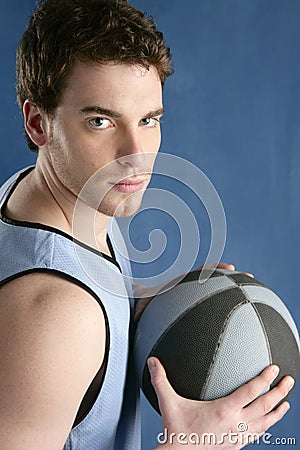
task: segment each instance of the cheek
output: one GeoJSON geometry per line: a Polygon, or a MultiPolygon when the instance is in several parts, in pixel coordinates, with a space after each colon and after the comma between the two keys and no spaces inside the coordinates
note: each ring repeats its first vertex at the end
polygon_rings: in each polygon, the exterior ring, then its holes
{"type": "Polygon", "coordinates": [[[161,133],[160,128],[153,130],[153,133],[146,133],[146,135],[144,138],[143,146],[144,152],[155,153],[157,153],[159,149],[161,141],[161,133]]]}
{"type": "Polygon", "coordinates": [[[97,160],[101,158],[101,153],[98,148],[101,148],[101,144],[98,139],[92,138],[85,133],[83,129],[79,125],[74,127],[66,127],[59,133],[57,133],[56,138],[63,153],[69,162],[74,164],[83,168],[89,166],[94,166],[97,160]]]}
{"type": "Polygon", "coordinates": [[[67,162],[71,162],[71,157],[73,144],[72,139],[72,132],[62,124],[59,122],[54,124],[51,130],[50,139],[50,146],[52,151],[56,156],[56,158],[64,158],[67,162]]]}

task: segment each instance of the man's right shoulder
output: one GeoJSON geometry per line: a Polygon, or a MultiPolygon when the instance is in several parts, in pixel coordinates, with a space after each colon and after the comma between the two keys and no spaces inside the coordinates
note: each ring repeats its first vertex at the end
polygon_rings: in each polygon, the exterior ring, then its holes
{"type": "Polygon", "coordinates": [[[87,290],[66,278],[50,272],[33,272],[35,273],[25,274],[10,281],[1,286],[0,291],[0,324],[6,320],[6,316],[14,316],[18,320],[22,321],[22,316],[26,321],[31,319],[31,326],[35,325],[34,319],[37,315],[39,321],[48,320],[52,317],[60,318],[64,317],[66,321],[64,329],[67,331],[69,324],[75,321],[79,329],[86,327],[86,321],[92,331],[93,325],[105,329],[105,322],[104,313],[96,298],[87,290]]]}
{"type": "Polygon", "coordinates": [[[25,442],[23,448],[33,450],[41,448],[57,449],[62,447],[69,433],[84,395],[91,382],[101,366],[105,351],[106,332],[104,313],[94,297],[82,288],[63,278],[47,273],[32,273],[13,280],[0,287],[0,386],[2,394],[0,398],[0,409],[7,411],[0,420],[0,449],[3,442],[9,442],[8,448],[15,448],[15,442],[25,442]],[[49,442],[49,446],[45,446],[45,442],[49,442]]]}
{"type": "Polygon", "coordinates": [[[49,302],[62,310],[81,308],[87,311],[91,309],[101,310],[97,301],[88,291],[68,279],[54,273],[41,271],[22,275],[11,280],[0,287],[0,308],[3,301],[8,307],[15,302],[20,309],[39,305],[46,308],[49,302]]]}

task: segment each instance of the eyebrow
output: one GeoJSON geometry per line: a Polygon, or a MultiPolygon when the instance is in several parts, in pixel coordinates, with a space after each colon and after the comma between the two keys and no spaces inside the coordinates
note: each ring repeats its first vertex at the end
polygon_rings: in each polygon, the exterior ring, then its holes
{"type": "Polygon", "coordinates": [[[79,111],[82,113],[95,113],[99,115],[104,115],[113,118],[118,118],[122,116],[121,114],[115,111],[99,106],[86,106],[79,111]]]}
{"type": "Polygon", "coordinates": [[[159,108],[159,109],[151,111],[144,116],[144,118],[152,118],[163,115],[165,111],[165,109],[163,108],[159,108]]]}
{"type": "MultiPolygon", "coordinates": [[[[118,118],[122,117],[122,114],[107,108],[99,106],[86,106],[79,111],[83,114],[88,113],[95,113],[99,115],[104,115],[113,118],[118,118]]],[[[145,114],[144,118],[153,118],[159,116],[160,116],[165,112],[164,108],[158,108],[160,109],[150,111],[146,114],[145,114]]]]}

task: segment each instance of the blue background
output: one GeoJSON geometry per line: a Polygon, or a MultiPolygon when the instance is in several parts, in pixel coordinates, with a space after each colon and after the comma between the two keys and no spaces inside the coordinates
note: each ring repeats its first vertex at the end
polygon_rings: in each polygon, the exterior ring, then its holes
{"type": "MultiPolygon", "coordinates": [[[[202,169],[214,184],[221,197],[226,214],[228,231],[223,261],[234,263],[238,269],[254,273],[256,277],[274,289],[287,305],[299,326],[300,322],[297,282],[300,218],[299,180],[300,166],[300,107],[300,1],[296,0],[172,0],[133,0],[132,4],[150,13],[163,31],[174,56],[175,74],[167,81],[164,93],[166,112],[163,124],[162,151],[186,158],[202,169]]],[[[34,162],[34,155],[27,149],[23,139],[22,120],[15,101],[15,49],[35,3],[31,0],[1,0],[0,50],[1,54],[0,89],[0,122],[2,139],[0,177],[0,183],[18,169],[34,162]]],[[[295,437],[300,447],[299,420],[300,416],[299,385],[293,393],[291,410],[284,419],[270,430],[274,437],[295,437]]],[[[161,430],[160,419],[143,401],[143,450],[149,450],[156,445],[156,434],[161,430]]],[[[146,239],[142,232],[157,224],[157,218],[146,216],[136,230],[137,246],[146,239]]],[[[197,208],[196,198],[190,200],[201,229],[205,231],[208,227],[197,208]]],[[[177,238],[175,227],[162,216],[159,220],[164,223],[168,232],[174,232],[175,242],[177,238]]],[[[195,265],[200,265],[208,245],[204,238],[203,249],[195,265]]],[[[176,245],[166,254],[171,257],[176,245]]]]}

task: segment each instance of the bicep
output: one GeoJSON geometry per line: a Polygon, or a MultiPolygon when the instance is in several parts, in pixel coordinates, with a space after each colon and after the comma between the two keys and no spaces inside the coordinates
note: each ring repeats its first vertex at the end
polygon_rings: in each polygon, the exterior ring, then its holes
{"type": "Polygon", "coordinates": [[[28,296],[32,296],[31,287],[21,291],[24,298],[15,298],[14,289],[10,290],[9,298],[5,292],[5,302],[0,302],[0,411],[0,449],[5,444],[5,448],[30,450],[41,449],[53,450],[62,448],[70,431],[83,396],[102,363],[104,357],[105,341],[105,323],[103,314],[97,302],[84,290],[68,282],[56,280],[55,287],[52,291],[47,290],[32,301],[28,301],[28,296]]]}

